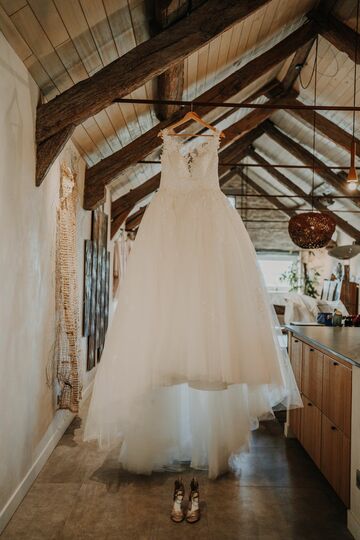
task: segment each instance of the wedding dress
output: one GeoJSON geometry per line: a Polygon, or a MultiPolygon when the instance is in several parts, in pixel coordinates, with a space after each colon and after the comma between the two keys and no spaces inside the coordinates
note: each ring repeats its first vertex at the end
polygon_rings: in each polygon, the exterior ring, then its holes
{"type": "Polygon", "coordinates": [[[117,295],[117,304],[98,369],[84,435],[85,440],[97,439],[103,448],[121,442],[120,461],[127,470],[138,473],[147,473],[184,461],[190,461],[193,468],[208,468],[210,478],[215,478],[227,469],[238,452],[247,447],[250,430],[258,427],[258,418],[271,418],[273,406],[281,403],[285,408],[303,406],[285,348],[281,344],[281,334],[267,296],[257,264],[255,251],[240,217],[220,190],[218,175],[218,136],[214,135],[189,154],[184,153],[185,145],[165,132],[164,137],[160,188],[146,210],[129,258],[126,275],[117,295]]]}

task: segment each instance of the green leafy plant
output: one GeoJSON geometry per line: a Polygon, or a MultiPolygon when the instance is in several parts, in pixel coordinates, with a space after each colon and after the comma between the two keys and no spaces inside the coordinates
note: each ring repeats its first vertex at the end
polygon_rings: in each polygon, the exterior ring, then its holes
{"type": "Polygon", "coordinates": [[[307,263],[303,263],[303,276],[299,275],[298,263],[294,262],[289,269],[281,274],[280,281],[288,283],[289,287],[289,292],[300,292],[315,299],[318,295],[317,288],[320,282],[320,274],[316,268],[308,269],[307,263]]]}
{"type": "Polygon", "coordinates": [[[289,287],[289,292],[299,292],[300,290],[300,284],[298,266],[298,262],[294,261],[289,268],[289,269],[282,273],[279,278],[281,282],[283,282],[288,283],[289,287]]]}

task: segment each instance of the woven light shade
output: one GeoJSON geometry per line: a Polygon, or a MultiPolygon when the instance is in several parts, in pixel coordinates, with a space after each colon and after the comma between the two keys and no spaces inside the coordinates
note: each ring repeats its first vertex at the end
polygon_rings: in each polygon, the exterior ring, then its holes
{"type": "Polygon", "coordinates": [[[334,220],[330,215],[318,212],[308,212],[295,215],[290,219],[288,227],[290,237],[295,244],[301,248],[306,249],[314,249],[321,248],[327,245],[331,238],[335,230],[336,224],[334,220]]]}

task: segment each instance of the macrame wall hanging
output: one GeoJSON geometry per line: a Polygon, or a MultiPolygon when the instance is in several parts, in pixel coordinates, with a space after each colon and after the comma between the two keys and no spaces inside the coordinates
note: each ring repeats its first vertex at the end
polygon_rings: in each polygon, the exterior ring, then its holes
{"type": "Polygon", "coordinates": [[[76,174],[73,169],[62,163],[61,167],[60,190],[60,200],[57,212],[56,253],[56,339],[55,351],[57,379],[60,386],[60,392],[58,396],[58,408],[63,409],[70,409],[74,414],[78,412],[81,391],[79,379],[79,316],[77,274],[77,251],[76,230],[77,196],[76,174]]]}

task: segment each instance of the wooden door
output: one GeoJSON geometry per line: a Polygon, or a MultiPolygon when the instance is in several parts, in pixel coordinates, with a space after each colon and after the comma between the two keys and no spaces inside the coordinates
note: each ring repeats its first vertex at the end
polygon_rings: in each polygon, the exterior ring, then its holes
{"type": "Polygon", "coordinates": [[[299,339],[294,336],[291,336],[290,345],[290,355],[291,363],[296,381],[300,392],[301,390],[301,383],[302,361],[302,351],[303,343],[299,339]]]}
{"type": "Polygon", "coordinates": [[[321,445],[321,412],[316,405],[304,396],[303,398],[304,406],[302,413],[301,435],[300,442],[318,467],[320,467],[321,445]]]}
{"type": "Polygon", "coordinates": [[[350,437],[351,429],[351,397],[352,373],[351,369],[325,355],[324,356],[323,391],[322,412],[339,428],[344,432],[347,437],[350,437]]]}
{"type": "Polygon", "coordinates": [[[312,347],[304,343],[303,346],[302,379],[302,390],[305,396],[320,409],[322,405],[322,388],[323,366],[323,354],[312,347]]]}
{"type": "Polygon", "coordinates": [[[350,493],[350,440],[339,428],[324,415],[322,415],[321,457],[321,465],[320,467],[322,472],[344,503],[349,507],[350,493]]]}

